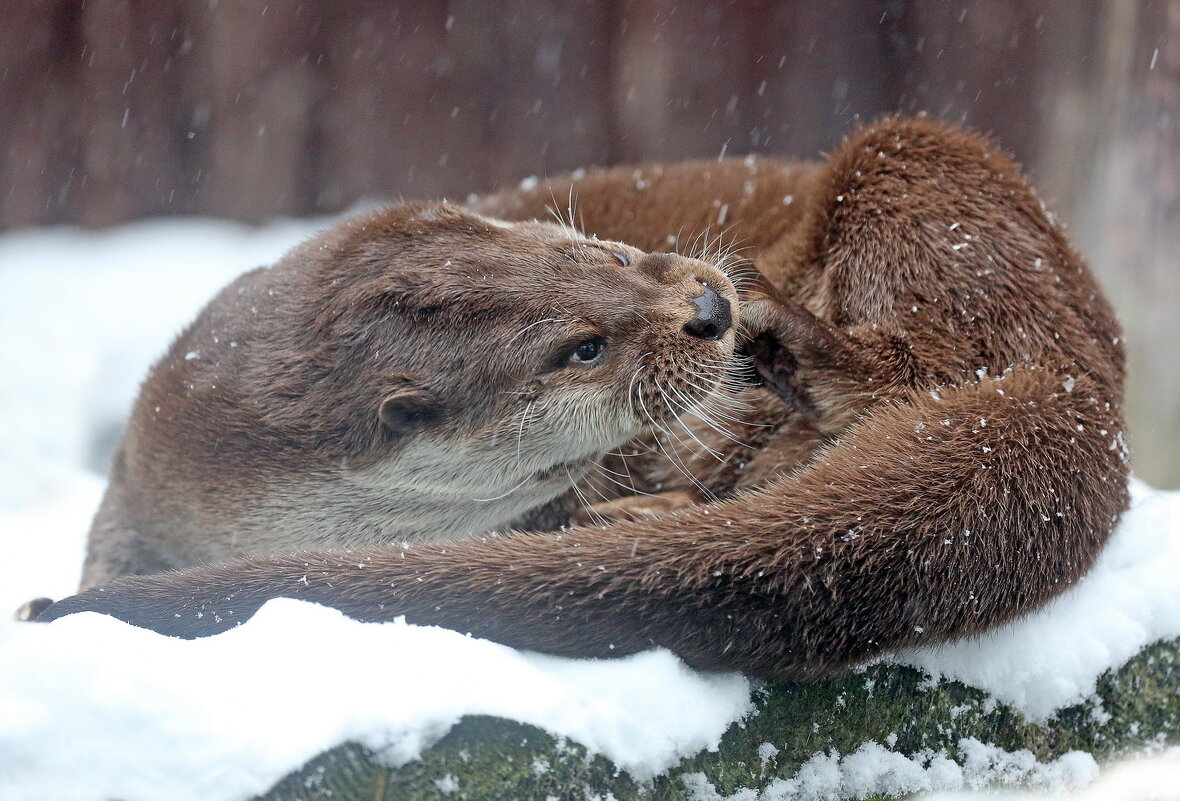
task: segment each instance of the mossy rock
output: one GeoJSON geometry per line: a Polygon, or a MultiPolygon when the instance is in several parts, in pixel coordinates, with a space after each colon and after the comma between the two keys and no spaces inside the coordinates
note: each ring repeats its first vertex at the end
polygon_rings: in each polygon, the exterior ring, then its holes
{"type": "Polygon", "coordinates": [[[1061,710],[1045,724],[1034,723],[979,690],[951,681],[934,682],[914,668],[882,664],[834,678],[796,683],[768,683],[756,691],[756,712],[730,728],[717,751],[697,754],[650,782],[637,782],[601,756],[592,756],[576,743],[558,739],[534,727],[487,717],[467,717],[414,761],[395,769],[381,766],[365,748],[349,743],[319,756],[261,797],[268,801],[308,801],[318,799],[379,801],[573,799],[684,801],[736,794],[754,801],[758,791],[779,779],[790,779],[812,756],[833,750],[848,755],[870,740],[906,756],[941,753],[958,763],[964,762],[961,741],[972,738],[1011,751],[1028,750],[1042,763],[1074,750],[1089,752],[1099,763],[1180,743],[1180,642],[1180,638],[1153,644],[1117,670],[1100,677],[1095,695],[1084,703],[1061,710]]]}

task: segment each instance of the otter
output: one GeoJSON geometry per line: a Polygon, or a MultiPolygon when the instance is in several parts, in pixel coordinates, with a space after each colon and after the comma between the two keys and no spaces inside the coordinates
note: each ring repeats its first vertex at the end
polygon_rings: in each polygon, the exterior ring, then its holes
{"type": "Polygon", "coordinates": [[[225,288],[178,337],[145,379],[113,463],[110,482],[90,532],[81,588],[100,585],[116,578],[226,560],[239,554],[472,536],[499,528],[541,525],[567,501],[561,496],[604,455],[648,428],[684,412],[669,397],[689,408],[720,392],[735,340],[737,295],[729,278],[714,264],[669,254],[647,254],[623,243],[591,240],[552,223],[505,223],[439,203],[389,208],[344,222],[298,247],[273,266],[249,272],[225,288]]]}
{"type": "Polygon", "coordinates": [[[258,555],[173,573],[125,578],[59,602],[39,616],[43,621],[91,609],[168,634],[204,637],[238,624],[271,597],[295,597],[330,605],[355,618],[441,625],[514,646],[574,657],[616,656],[662,645],[699,670],[736,670],[766,678],[797,678],[836,671],[889,650],[973,635],[1045,604],[1087,572],[1126,505],[1128,460],[1122,432],[1124,357],[1118,323],[1090,272],[1010,157],[981,135],[932,119],[890,117],[856,130],[822,164],[760,159],[604,170],[475,201],[476,211],[524,219],[537,216],[556,198],[577,195],[581,224],[601,235],[651,250],[725,227],[764,277],[765,299],[743,303],[741,350],[753,360],[752,386],[735,394],[751,415],[702,415],[677,427],[657,424],[650,445],[618,451],[643,495],[619,498],[614,523],[552,532],[520,532],[456,542],[258,555]],[[642,509],[672,507],[650,518],[642,509]]]}

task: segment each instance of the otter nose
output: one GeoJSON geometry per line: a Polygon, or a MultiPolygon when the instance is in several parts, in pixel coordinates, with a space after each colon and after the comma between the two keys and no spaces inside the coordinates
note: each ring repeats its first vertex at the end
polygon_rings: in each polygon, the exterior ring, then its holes
{"type": "Polygon", "coordinates": [[[691,300],[698,310],[697,316],[684,325],[683,330],[692,337],[708,340],[720,339],[732,326],[732,316],[730,302],[721,296],[711,288],[706,286],[702,295],[691,300]]]}

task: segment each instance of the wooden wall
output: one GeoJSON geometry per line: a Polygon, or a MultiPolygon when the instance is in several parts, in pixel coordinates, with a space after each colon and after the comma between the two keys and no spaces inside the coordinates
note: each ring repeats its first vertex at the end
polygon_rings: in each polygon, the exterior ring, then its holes
{"type": "Polygon", "coordinates": [[[100,226],[149,215],[204,214],[250,221],[339,210],[364,197],[460,197],[536,174],[595,164],[757,151],[809,155],[833,146],[854,120],[890,110],[925,110],[991,131],[1029,167],[1045,196],[1067,222],[1125,314],[1136,372],[1132,382],[1140,471],[1160,483],[1180,484],[1180,378],[1175,351],[1180,329],[1180,0],[570,0],[11,0],[0,11],[0,228],[66,222],[100,226]]]}

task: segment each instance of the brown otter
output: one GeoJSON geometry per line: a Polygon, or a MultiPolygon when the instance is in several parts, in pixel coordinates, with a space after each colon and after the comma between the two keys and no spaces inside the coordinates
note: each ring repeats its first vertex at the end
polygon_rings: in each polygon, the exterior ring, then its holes
{"type": "Polygon", "coordinates": [[[592,241],[553,224],[499,222],[444,205],[399,206],[345,222],[295,249],[276,265],[248,273],[223,290],[178,338],[145,380],[115,460],[108,490],[91,529],[82,586],[95,586],[121,576],[185,567],[251,553],[471,536],[538,517],[607,451],[680,412],[666,393],[689,407],[717,393],[733,350],[736,295],[731,281],[712,264],[668,254],[647,255],[626,244],[592,241]]]}
{"type": "MultiPolygon", "coordinates": [[[[931,120],[888,119],[856,132],[822,165],[763,160],[604,171],[573,181],[585,227],[648,249],[705,225],[729,226],[776,289],[777,298],[742,307],[761,386],[744,392],[759,419],[720,432],[702,424],[668,452],[696,473],[693,481],[641,454],[631,468],[649,488],[723,497],[658,519],[409,548],[390,546],[252,557],[190,571],[125,579],[50,606],[41,619],[92,609],[170,634],[199,637],[235,625],[273,596],[297,597],[329,604],[359,619],[438,624],[513,645],[573,656],[619,655],[658,645],[670,648],[695,667],[785,678],[836,669],[889,649],[969,635],[1040,606],[1086,572],[1126,504],[1127,457],[1122,440],[1123,355],[1118,324],[1087,269],[1009,158],[980,136],[931,120]]],[[[522,217],[535,216],[552,197],[566,197],[570,181],[483,200],[481,210],[522,217]]]]}

